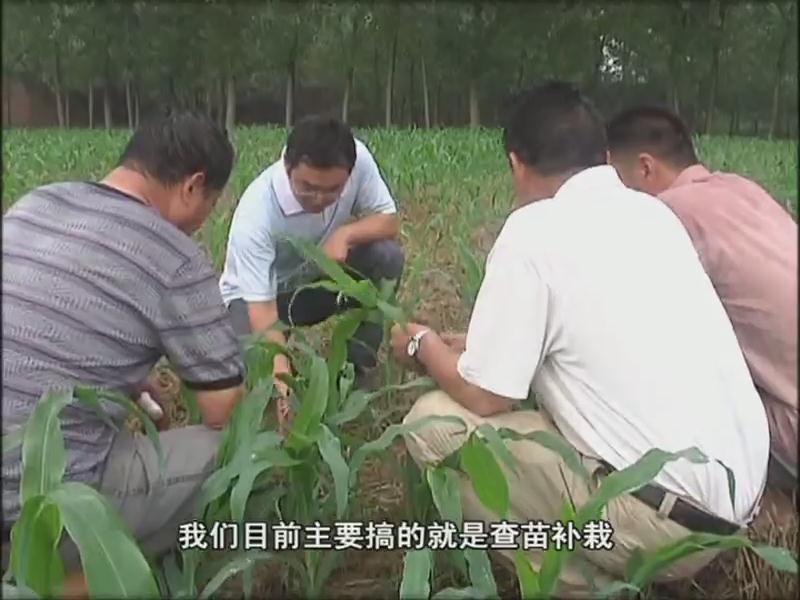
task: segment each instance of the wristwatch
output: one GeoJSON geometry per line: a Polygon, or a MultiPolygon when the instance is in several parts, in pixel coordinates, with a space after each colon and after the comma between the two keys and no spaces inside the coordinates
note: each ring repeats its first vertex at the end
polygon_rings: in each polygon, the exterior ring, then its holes
{"type": "Polygon", "coordinates": [[[407,353],[409,357],[419,362],[417,355],[418,354],[422,338],[431,331],[427,329],[420,331],[410,338],[407,348],[407,353]]]}

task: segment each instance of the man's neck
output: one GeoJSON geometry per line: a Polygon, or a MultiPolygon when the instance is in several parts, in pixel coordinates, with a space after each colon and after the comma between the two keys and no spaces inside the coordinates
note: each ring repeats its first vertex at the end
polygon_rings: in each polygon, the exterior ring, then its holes
{"type": "Polygon", "coordinates": [[[110,172],[99,182],[139,199],[143,204],[155,208],[159,208],[159,195],[147,178],[139,173],[130,169],[123,167],[117,167],[110,172]]]}

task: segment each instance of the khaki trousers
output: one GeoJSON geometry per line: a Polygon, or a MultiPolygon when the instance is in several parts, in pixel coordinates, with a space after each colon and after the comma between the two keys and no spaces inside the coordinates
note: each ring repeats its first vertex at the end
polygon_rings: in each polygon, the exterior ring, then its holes
{"type": "MultiPolygon", "coordinates": [[[[635,549],[651,551],[689,535],[691,531],[667,518],[635,497],[627,495],[610,502],[603,516],[612,526],[613,550],[583,550],[577,541],[575,553],[584,559],[565,562],[556,591],[556,595],[568,597],[590,597],[592,592],[587,580],[592,578],[598,590],[613,581],[624,579],[625,565],[635,549]]],[[[577,508],[583,505],[597,488],[603,476],[603,465],[593,458],[582,456],[583,464],[592,476],[589,485],[569,468],[558,454],[535,442],[506,440],[506,444],[516,461],[518,471],[516,475],[500,463],[509,485],[509,507],[508,521],[523,523],[534,520],[541,520],[548,524],[560,519],[564,503],[571,497],[577,508]]],[[[433,391],[420,397],[405,418],[403,423],[410,423],[429,416],[457,416],[467,424],[467,431],[457,423],[433,422],[404,437],[412,458],[421,467],[437,463],[460,447],[474,428],[483,423],[524,433],[547,431],[560,435],[554,424],[543,411],[523,410],[483,418],[468,411],[441,391],[433,391]]],[[[717,555],[717,550],[707,550],[682,559],[660,574],[658,582],[692,577],[717,555]]],[[[468,478],[462,475],[461,492],[464,520],[480,520],[485,523],[498,522],[500,518],[484,507],[477,497],[468,478]]],[[[539,571],[543,552],[527,550],[526,555],[535,571],[539,571]]],[[[513,562],[513,550],[499,550],[501,556],[513,562]]],[[[664,503],[670,509],[675,496],[668,493],[664,503]]]]}

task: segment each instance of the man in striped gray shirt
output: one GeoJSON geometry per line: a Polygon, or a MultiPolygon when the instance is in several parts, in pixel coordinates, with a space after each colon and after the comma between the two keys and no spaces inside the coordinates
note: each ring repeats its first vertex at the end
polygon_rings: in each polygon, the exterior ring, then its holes
{"type": "MultiPolygon", "coordinates": [[[[66,182],[41,186],[22,197],[3,217],[3,435],[26,423],[43,392],[83,385],[132,393],[164,354],[171,361],[185,385],[195,391],[204,424],[160,433],[168,470],[161,483],[155,449],[147,437],[110,426],[89,409],[73,400],[61,413],[67,454],[66,479],[95,485],[117,509],[145,553],[158,555],[176,544],[178,523],[189,518],[199,488],[214,466],[219,433],[243,391],[243,365],[238,342],[217,285],[218,277],[203,249],[190,237],[209,216],[231,173],[234,151],[224,132],[203,116],[175,113],[145,124],[132,136],[118,164],[101,182],[66,182]]],[[[9,530],[19,515],[21,456],[19,447],[3,456],[3,558],[6,563],[9,530]]],[[[74,545],[68,541],[63,544],[67,569],[78,567],[74,545]]],[[[119,427],[127,411],[108,404],[107,413],[119,427]]]]}

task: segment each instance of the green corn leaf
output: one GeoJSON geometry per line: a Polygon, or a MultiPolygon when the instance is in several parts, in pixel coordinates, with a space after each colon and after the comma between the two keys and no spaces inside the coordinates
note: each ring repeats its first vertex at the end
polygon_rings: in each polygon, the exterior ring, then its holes
{"type": "Polygon", "coordinates": [[[271,460],[259,460],[247,466],[239,473],[238,478],[230,494],[230,501],[231,515],[233,520],[238,523],[242,523],[244,520],[246,504],[252,490],[253,484],[256,478],[262,473],[274,466],[271,460]]]}
{"type": "Polygon", "coordinates": [[[365,443],[354,452],[351,460],[350,473],[350,487],[353,487],[360,468],[366,458],[371,454],[384,451],[389,448],[396,438],[401,435],[407,435],[426,425],[437,422],[460,424],[466,432],[466,426],[463,420],[459,417],[447,415],[449,416],[428,416],[406,424],[394,424],[390,426],[375,440],[365,443]]]}
{"type": "Polygon", "coordinates": [[[245,600],[249,600],[252,598],[253,582],[253,576],[254,566],[252,564],[242,570],[242,582],[243,596],[245,600]]]}
{"type": "Polygon", "coordinates": [[[538,598],[540,594],[539,585],[539,576],[526,558],[522,549],[516,549],[514,556],[514,561],[522,599],[525,600],[532,600],[538,598]]]}
{"type": "Polygon", "coordinates": [[[780,547],[765,545],[753,545],[751,548],[761,559],[777,570],[786,572],[797,575],[798,571],[797,559],[791,555],[788,549],[780,547]]]}
{"type": "Polygon", "coordinates": [[[15,427],[12,431],[2,437],[2,450],[4,455],[20,446],[22,443],[24,437],[25,427],[23,424],[15,427]]]}
{"type": "Polygon", "coordinates": [[[16,583],[26,586],[41,596],[47,596],[58,590],[64,578],[64,567],[57,549],[62,531],[62,525],[57,506],[47,501],[47,497],[43,495],[31,497],[23,506],[18,519],[12,528],[10,536],[11,543],[10,566],[16,583]]]}
{"type": "Polygon", "coordinates": [[[343,315],[337,322],[332,333],[330,354],[328,362],[329,374],[330,400],[326,412],[330,415],[339,410],[339,404],[345,396],[339,396],[339,378],[345,364],[347,355],[347,342],[354,334],[362,322],[365,310],[353,310],[343,315]]]}
{"type": "Polygon", "coordinates": [[[2,598],[9,600],[37,600],[42,597],[26,586],[21,584],[12,585],[4,581],[2,584],[2,598]]]}
{"type": "Polygon", "coordinates": [[[159,465],[159,473],[162,478],[166,471],[166,460],[160,442],[160,435],[154,423],[147,413],[126,395],[112,390],[99,390],[82,386],[76,386],[74,392],[75,396],[80,400],[86,402],[92,402],[91,398],[93,397],[110,401],[121,405],[138,418],[142,424],[149,439],[153,445],[158,457],[159,465]]]}
{"type": "Polygon", "coordinates": [[[625,575],[627,580],[633,580],[635,574],[643,565],[645,558],[644,551],[640,548],[635,548],[626,563],[625,570],[625,575]]]}
{"type": "Polygon", "coordinates": [[[94,489],[86,485],[74,482],[66,482],[50,492],[48,498],[57,505],[65,528],[79,550],[83,570],[87,580],[89,592],[92,597],[150,598],[158,596],[158,588],[150,566],[113,507],[94,489]]]}
{"type": "Polygon", "coordinates": [[[455,569],[457,573],[465,579],[469,579],[468,569],[463,550],[451,549],[444,550],[447,561],[455,569]]]}
{"type": "Polygon", "coordinates": [[[162,597],[174,599],[187,600],[193,597],[187,581],[188,575],[186,570],[182,571],[178,565],[175,552],[171,552],[163,559],[163,575],[168,589],[168,593],[162,595],[162,597]]]}
{"type": "Polygon", "coordinates": [[[432,379],[425,377],[420,377],[406,383],[386,386],[375,391],[368,393],[362,390],[356,390],[352,393],[346,396],[342,408],[340,412],[330,417],[328,421],[331,425],[338,426],[358,418],[361,414],[372,401],[391,391],[406,391],[414,389],[422,389],[427,390],[434,389],[436,386],[432,379]]]}
{"type": "Polygon", "coordinates": [[[460,528],[463,521],[463,517],[459,484],[459,475],[455,470],[442,466],[426,469],[426,476],[433,500],[436,507],[443,519],[455,523],[460,528]]]}
{"type": "Polygon", "coordinates": [[[507,481],[497,462],[485,443],[473,433],[460,450],[461,467],[470,477],[476,495],[485,507],[501,518],[505,518],[509,505],[509,493],[507,481]]]}
{"type": "Polygon", "coordinates": [[[731,504],[732,510],[735,514],[736,510],[735,502],[736,494],[736,484],[734,472],[726,465],[720,460],[715,461],[722,466],[726,472],[727,481],[728,485],[729,497],[731,504]]]}
{"type": "Polygon", "coordinates": [[[312,356],[312,361],[309,385],[303,396],[302,404],[293,422],[286,445],[290,449],[298,450],[310,444],[313,434],[318,429],[327,406],[329,386],[327,363],[320,356],[312,356]]]}
{"type": "Polygon", "coordinates": [[[510,439],[516,441],[525,440],[535,442],[545,447],[558,454],[570,469],[588,483],[590,480],[590,475],[581,461],[580,457],[576,451],[560,436],[550,431],[537,431],[523,434],[507,428],[502,428],[498,430],[499,437],[510,439]]]}
{"type": "Polygon", "coordinates": [[[401,308],[382,300],[377,300],[376,304],[378,308],[388,321],[404,325],[408,324],[408,319],[401,308]]]}
{"type": "Polygon", "coordinates": [[[598,593],[598,598],[608,598],[625,591],[631,592],[634,594],[640,594],[641,590],[636,586],[627,582],[615,581],[602,588],[598,593]]]}
{"type": "Polygon", "coordinates": [[[59,413],[72,399],[71,390],[44,394],[35,406],[27,424],[22,444],[22,465],[20,499],[22,505],[35,496],[44,495],[58,486],[63,478],[66,467],[66,454],[64,440],[60,424],[59,413]]]}
{"type": "Polygon", "coordinates": [[[255,564],[269,559],[273,557],[272,553],[260,551],[249,551],[235,557],[219,570],[215,576],[211,579],[198,597],[202,600],[209,598],[217,591],[224,582],[234,575],[242,571],[251,567],[255,564]]]}
{"type": "Polygon", "coordinates": [[[352,421],[359,417],[366,408],[371,400],[374,396],[362,390],[356,390],[347,396],[341,411],[335,414],[328,419],[328,423],[334,426],[339,426],[352,421]]]}
{"type": "Polygon", "coordinates": [[[587,521],[600,519],[603,510],[607,504],[618,497],[639,489],[653,480],[667,462],[683,458],[695,463],[707,462],[706,458],[697,448],[691,448],[678,452],[672,453],[657,449],[651,449],[634,464],[622,470],[613,472],[604,478],[597,490],[587,502],[578,511],[578,526],[582,527],[587,521]]]}
{"type": "Polygon", "coordinates": [[[341,444],[340,440],[323,424],[316,439],[317,446],[323,459],[330,468],[333,478],[335,490],[337,519],[342,519],[347,508],[349,492],[349,468],[342,455],[341,444]]]}
{"type": "Polygon", "coordinates": [[[695,533],[648,553],[644,553],[643,557],[638,561],[638,566],[632,566],[629,581],[632,585],[642,588],[649,583],[660,572],[666,569],[675,562],[687,556],[711,548],[721,549],[750,548],[775,569],[795,574],[798,572],[796,559],[784,548],[765,545],[755,546],[750,539],[741,535],[732,535],[728,536],[704,533],[695,533]]]}
{"type": "Polygon", "coordinates": [[[409,551],[405,554],[404,561],[404,567],[399,592],[399,598],[402,600],[417,600],[429,598],[431,589],[430,584],[432,565],[432,554],[429,548],[409,551]]]}
{"type": "MultiPolygon", "coordinates": [[[[548,597],[552,594],[558,581],[558,578],[564,564],[575,549],[571,550],[566,546],[556,547],[552,544],[544,553],[539,574],[539,587],[541,595],[548,597]]],[[[570,501],[568,499],[562,507],[560,519],[562,524],[567,527],[575,522],[577,517],[575,510],[570,501]]]]}
{"type": "Polygon", "coordinates": [[[475,587],[467,587],[465,588],[446,588],[437,593],[432,596],[432,600],[483,600],[490,597],[486,595],[479,588],[475,587]]]}
{"type": "Polygon", "coordinates": [[[343,557],[343,553],[336,551],[326,551],[322,557],[316,571],[316,579],[315,586],[316,590],[322,591],[326,582],[340,563],[343,557]]]}
{"type": "Polygon", "coordinates": [[[307,260],[312,262],[340,287],[338,288],[349,296],[359,301],[362,305],[370,307],[374,306],[378,293],[376,289],[372,288],[371,293],[364,291],[365,287],[359,286],[357,281],[348,274],[341,265],[329,257],[315,244],[303,239],[292,237],[286,237],[287,241],[307,260]]]}
{"type": "Polygon", "coordinates": [[[470,583],[482,592],[484,597],[495,598],[499,598],[496,583],[492,570],[487,551],[482,549],[468,548],[463,551],[468,565],[470,583]]]}
{"type": "Polygon", "coordinates": [[[517,473],[517,462],[496,429],[490,423],[482,423],[477,427],[477,431],[484,437],[490,449],[498,459],[500,459],[513,473],[517,473]]]}

